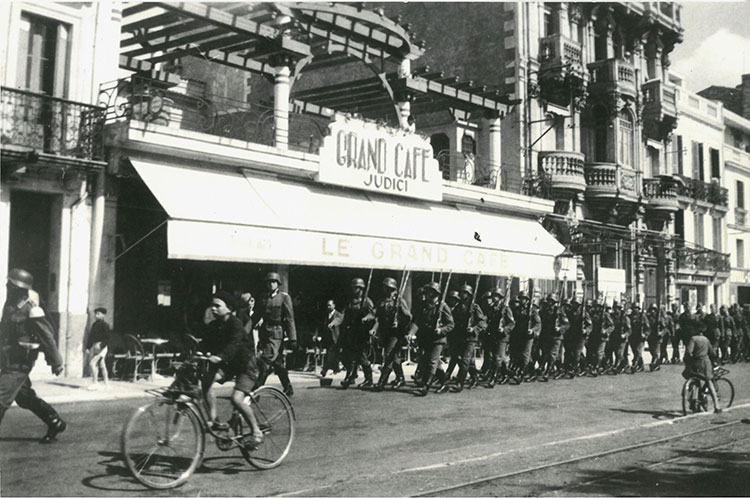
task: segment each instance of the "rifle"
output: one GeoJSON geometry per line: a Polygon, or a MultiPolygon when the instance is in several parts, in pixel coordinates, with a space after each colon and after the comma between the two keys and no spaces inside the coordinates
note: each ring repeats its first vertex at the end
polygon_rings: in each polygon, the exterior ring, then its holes
{"type": "Polygon", "coordinates": [[[504,306],[507,307],[509,306],[510,296],[510,292],[512,284],[512,281],[513,277],[511,276],[512,277],[507,277],[506,282],[506,286],[504,300],[504,306]]]}
{"type": "Polygon", "coordinates": [[[481,275],[481,270],[477,276],[475,280],[474,292],[473,292],[471,301],[469,307],[468,311],[469,315],[469,318],[467,322],[467,329],[471,327],[471,320],[473,313],[473,308],[475,304],[477,295],[479,290],[478,291],[481,275]]]}
{"type": "Polygon", "coordinates": [[[529,297],[529,302],[527,310],[527,315],[528,319],[527,326],[527,336],[530,331],[531,325],[531,321],[533,301],[534,292],[533,285],[533,280],[528,278],[528,287],[530,296],[529,297]]]}
{"type": "Polygon", "coordinates": [[[369,294],[370,287],[373,274],[373,270],[371,267],[369,274],[365,290],[364,297],[362,302],[363,306],[364,307],[368,298],[369,294]]]}
{"type": "MultiPolygon", "coordinates": [[[[580,308],[580,316],[582,321],[585,313],[586,303],[586,287],[585,283],[582,283],[583,290],[581,307],[580,308]]],[[[583,324],[583,321],[580,322],[583,324]]]]}
{"type": "Polygon", "coordinates": [[[402,275],[398,292],[394,305],[394,316],[393,321],[392,328],[398,328],[398,315],[400,302],[405,291],[407,280],[409,276],[410,271],[408,271],[404,268],[402,275]]]}
{"type": "Polygon", "coordinates": [[[438,304],[435,322],[433,329],[436,330],[438,329],[442,306],[447,296],[448,289],[453,271],[449,271],[448,275],[446,279],[446,283],[443,289],[441,299],[438,304]]]}

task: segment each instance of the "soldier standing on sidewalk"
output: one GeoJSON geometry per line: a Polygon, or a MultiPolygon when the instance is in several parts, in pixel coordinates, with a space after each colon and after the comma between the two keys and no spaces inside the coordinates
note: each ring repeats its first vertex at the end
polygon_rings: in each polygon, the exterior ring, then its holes
{"type": "Polygon", "coordinates": [[[398,284],[395,279],[388,277],[383,280],[384,297],[378,304],[376,310],[377,326],[377,332],[384,346],[384,358],[379,381],[375,387],[376,392],[384,389],[391,371],[395,371],[396,379],[391,387],[395,388],[401,387],[406,383],[402,366],[401,350],[407,343],[406,338],[412,318],[408,305],[399,293],[398,284]]]}
{"type": "Polygon", "coordinates": [[[39,296],[33,289],[33,275],[22,269],[10,269],[7,280],[7,300],[4,305],[0,322],[0,422],[14,401],[22,408],[28,409],[48,425],[47,434],[40,439],[40,443],[51,443],[57,435],[66,429],[66,424],[52,407],[36,395],[31,386],[29,376],[40,350],[45,353],[45,358],[55,375],[60,375],[63,371],[62,360],[54,340],[53,329],[39,303],[39,296]]]}
{"type": "Polygon", "coordinates": [[[260,306],[258,319],[259,327],[259,374],[258,383],[259,387],[264,384],[272,369],[280,379],[284,392],[288,396],[293,396],[293,389],[283,359],[283,341],[285,333],[289,340],[289,349],[296,349],[296,328],[293,307],[291,297],[286,293],[280,290],[280,277],[278,273],[272,272],[267,274],[265,278],[268,294],[260,306]]]}

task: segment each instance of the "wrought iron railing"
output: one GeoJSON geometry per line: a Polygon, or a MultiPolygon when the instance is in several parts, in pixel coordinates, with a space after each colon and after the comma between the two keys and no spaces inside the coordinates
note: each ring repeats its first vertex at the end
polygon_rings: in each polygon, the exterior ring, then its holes
{"type": "Polygon", "coordinates": [[[686,243],[678,239],[676,242],[676,264],[678,269],[687,270],[707,271],[718,272],[727,272],[731,271],[730,255],[713,250],[698,246],[681,245],[686,243]]]}
{"type": "Polygon", "coordinates": [[[104,108],[24,90],[2,87],[1,92],[2,106],[0,112],[2,145],[14,145],[28,147],[41,152],[62,156],[90,160],[103,160],[102,132],[105,114],[104,108]]]}
{"type": "Polygon", "coordinates": [[[681,178],[682,182],[678,187],[678,196],[687,197],[700,201],[702,201],[721,206],[728,207],[728,189],[720,186],[718,182],[714,181],[709,184],[698,179],[691,178],[681,175],[677,175],[681,178]]]}
{"type": "MultiPolygon", "coordinates": [[[[221,137],[274,146],[274,104],[267,102],[245,102],[207,93],[202,83],[185,80],[179,86],[167,88],[162,82],[135,76],[102,85],[100,92],[100,101],[107,109],[107,121],[134,120],[167,126],[171,128],[199,132],[221,137]]],[[[327,131],[328,119],[295,112],[289,112],[289,149],[317,154],[327,131]]]]}

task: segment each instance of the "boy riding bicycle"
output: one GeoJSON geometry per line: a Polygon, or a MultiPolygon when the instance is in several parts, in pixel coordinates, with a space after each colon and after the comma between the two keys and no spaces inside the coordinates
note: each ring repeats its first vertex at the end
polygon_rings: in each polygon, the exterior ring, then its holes
{"type": "Polygon", "coordinates": [[[685,368],[682,375],[685,379],[696,378],[700,379],[702,386],[707,384],[715,409],[715,413],[721,413],[722,409],[719,404],[716,388],[713,379],[713,363],[716,359],[716,354],[708,338],[703,336],[702,331],[698,330],[694,334],[689,341],[686,347],[684,358],[685,362],[685,368]]]}
{"type": "Polygon", "coordinates": [[[215,429],[220,429],[224,426],[217,419],[216,401],[211,391],[211,386],[216,382],[221,383],[234,378],[235,384],[231,399],[232,403],[244,417],[252,429],[253,445],[262,443],[263,435],[251,407],[244,402],[245,397],[251,394],[256,387],[259,373],[252,340],[243,327],[242,322],[232,313],[237,307],[236,298],[227,292],[220,290],[213,295],[210,309],[215,319],[209,323],[198,350],[208,355],[211,366],[201,380],[201,387],[209,407],[209,413],[215,429]]]}

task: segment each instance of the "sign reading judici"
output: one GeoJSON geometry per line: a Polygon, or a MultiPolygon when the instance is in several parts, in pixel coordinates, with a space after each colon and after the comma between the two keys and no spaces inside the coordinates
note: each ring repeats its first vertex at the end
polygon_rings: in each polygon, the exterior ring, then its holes
{"type": "Polygon", "coordinates": [[[330,135],[326,137],[320,150],[320,168],[318,178],[320,182],[384,193],[435,201],[442,200],[442,178],[437,160],[433,158],[433,150],[428,139],[420,135],[399,129],[381,126],[377,124],[346,117],[338,117],[329,125],[330,135]]]}

